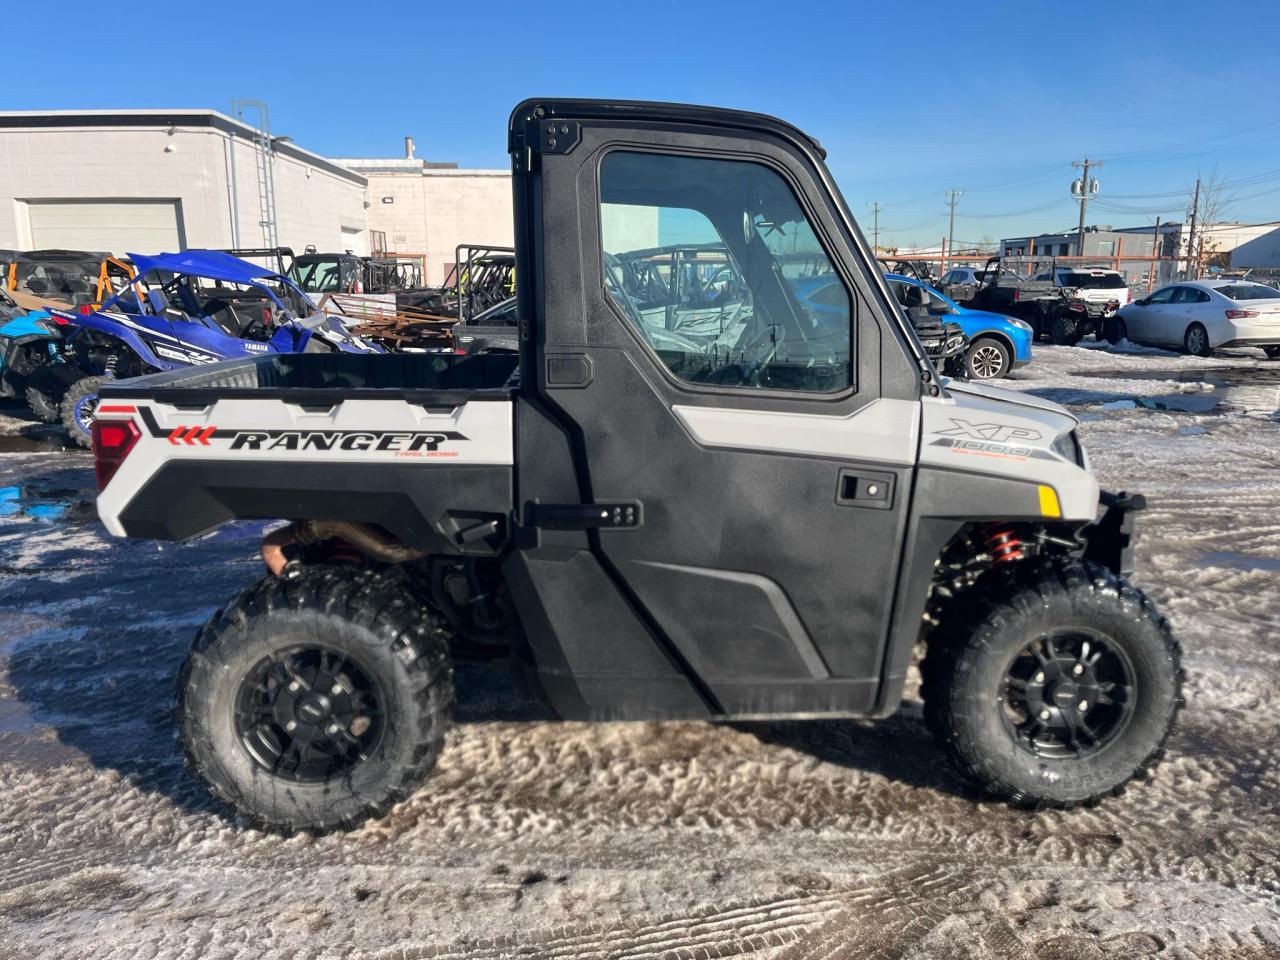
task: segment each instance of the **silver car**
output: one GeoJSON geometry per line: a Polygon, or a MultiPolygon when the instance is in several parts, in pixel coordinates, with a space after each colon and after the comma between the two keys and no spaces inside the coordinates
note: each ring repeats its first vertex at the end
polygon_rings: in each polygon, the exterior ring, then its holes
{"type": "Polygon", "coordinates": [[[1229,347],[1259,347],[1271,358],[1280,358],[1280,290],[1246,279],[1188,281],[1164,287],[1147,296],[1121,308],[1108,338],[1114,343],[1125,337],[1134,343],[1179,348],[1192,355],[1209,356],[1215,349],[1229,347]]]}

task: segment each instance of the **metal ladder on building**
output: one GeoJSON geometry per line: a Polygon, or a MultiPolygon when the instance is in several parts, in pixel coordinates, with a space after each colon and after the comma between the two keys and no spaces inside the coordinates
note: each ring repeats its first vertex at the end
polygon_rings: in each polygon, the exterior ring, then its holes
{"type": "Polygon", "coordinates": [[[273,162],[274,158],[274,145],[269,130],[269,112],[266,102],[250,99],[233,99],[232,104],[236,119],[253,128],[257,177],[260,220],[264,247],[275,248],[279,246],[277,228],[273,162]],[[246,110],[255,111],[257,123],[250,123],[246,116],[246,110]]]}

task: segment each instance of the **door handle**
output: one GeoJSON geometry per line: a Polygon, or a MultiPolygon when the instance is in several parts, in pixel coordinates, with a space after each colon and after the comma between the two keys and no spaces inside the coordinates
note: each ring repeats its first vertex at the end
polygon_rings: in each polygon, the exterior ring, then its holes
{"type": "Polygon", "coordinates": [[[848,469],[840,469],[838,476],[836,499],[837,505],[852,506],[871,509],[892,510],[894,499],[895,476],[889,473],[848,469]]]}

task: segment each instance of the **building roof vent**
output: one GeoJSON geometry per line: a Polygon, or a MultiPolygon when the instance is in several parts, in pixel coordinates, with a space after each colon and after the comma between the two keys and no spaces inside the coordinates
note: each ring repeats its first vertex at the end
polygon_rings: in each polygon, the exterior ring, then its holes
{"type": "Polygon", "coordinates": [[[415,148],[413,136],[405,136],[404,141],[406,159],[415,159],[415,148]]]}

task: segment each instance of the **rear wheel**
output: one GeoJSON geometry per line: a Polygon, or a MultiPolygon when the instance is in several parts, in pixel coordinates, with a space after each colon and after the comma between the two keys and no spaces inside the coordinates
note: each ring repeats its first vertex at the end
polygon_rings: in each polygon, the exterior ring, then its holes
{"type": "Polygon", "coordinates": [[[110,378],[103,376],[92,376],[82,378],[71,385],[63,396],[60,408],[62,422],[71,439],[80,446],[87,448],[91,447],[91,426],[98,403],[98,392],[102,384],[107,382],[110,378]]]}
{"type": "Polygon", "coordinates": [[[1121,317],[1115,316],[1104,320],[1099,332],[1099,338],[1113,345],[1117,344],[1127,337],[1127,331],[1125,322],[1121,317]]]}
{"type": "Polygon", "coordinates": [[[1211,351],[1208,334],[1204,326],[1199,323],[1193,323],[1185,331],[1183,344],[1185,352],[1191,355],[1205,357],[1210,355],[1211,351]]]}
{"type": "Polygon", "coordinates": [[[970,345],[966,358],[966,367],[969,378],[976,380],[990,380],[1002,378],[1008,373],[1011,363],[1010,352],[1004,344],[990,337],[980,337],[970,345]]]}
{"type": "Polygon", "coordinates": [[[286,832],[349,828],[405,799],[426,777],[438,757],[452,715],[454,700],[452,669],[441,619],[410,596],[399,582],[370,571],[315,567],[288,578],[268,577],[247,590],[203,627],[178,678],[179,740],[193,770],[206,781],[214,795],[259,827],[286,832]]]}
{"type": "Polygon", "coordinates": [[[1120,792],[1129,780],[1143,775],[1158,761],[1181,700],[1180,650],[1167,624],[1144,595],[1096,564],[1078,561],[1046,560],[1021,563],[1012,573],[995,573],[947,612],[940,636],[931,643],[922,669],[926,719],[934,735],[962,772],[985,792],[1019,804],[1069,807],[1120,792]]]}
{"type": "Polygon", "coordinates": [[[1059,345],[1076,345],[1082,337],[1077,320],[1072,311],[1063,308],[1055,311],[1051,318],[1049,328],[1049,336],[1051,343],[1059,345]]]}

